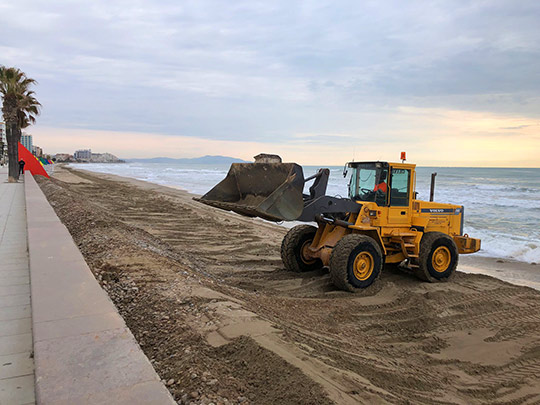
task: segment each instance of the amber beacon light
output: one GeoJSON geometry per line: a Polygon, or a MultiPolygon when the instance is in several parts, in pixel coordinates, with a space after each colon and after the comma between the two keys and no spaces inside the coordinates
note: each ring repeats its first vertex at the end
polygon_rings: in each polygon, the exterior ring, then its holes
{"type": "Polygon", "coordinates": [[[404,163],[406,159],[406,152],[401,152],[401,158],[399,158],[403,161],[401,162],[404,163]]]}

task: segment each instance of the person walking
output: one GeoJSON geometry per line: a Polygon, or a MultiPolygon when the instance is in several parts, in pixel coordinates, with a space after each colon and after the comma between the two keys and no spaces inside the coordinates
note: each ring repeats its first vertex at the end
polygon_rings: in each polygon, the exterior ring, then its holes
{"type": "Polygon", "coordinates": [[[25,162],[22,158],[18,163],[19,165],[19,174],[24,174],[24,170],[25,162]]]}

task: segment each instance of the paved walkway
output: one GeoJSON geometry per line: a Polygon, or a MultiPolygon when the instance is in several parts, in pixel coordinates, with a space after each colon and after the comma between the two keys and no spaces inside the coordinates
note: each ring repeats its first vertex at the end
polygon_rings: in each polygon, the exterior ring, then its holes
{"type": "Polygon", "coordinates": [[[29,263],[27,245],[26,210],[23,183],[7,183],[7,167],[0,168],[0,404],[31,404],[35,403],[34,378],[34,370],[32,334],[32,324],[30,298],[29,263]]]}

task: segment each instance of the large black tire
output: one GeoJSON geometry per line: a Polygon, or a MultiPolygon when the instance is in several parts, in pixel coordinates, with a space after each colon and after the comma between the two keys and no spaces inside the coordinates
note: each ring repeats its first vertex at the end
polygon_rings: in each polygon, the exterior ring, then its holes
{"type": "Polygon", "coordinates": [[[281,257],[286,269],[290,271],[299,272],[313,271],[323,267],[322,261],[318,259],[307,260],[302,253],[305,248],[311,244],[317,231],[316,227],[308,225],[299,225],[290,229],[282,241],[281,250],[281,257]]]}
{"type": "Polygon", "coordinates": [[[454,273],[458,263],[459,255],[457,247],[453,239],[448,235],[438,232],[429,232],[424,234],[420,242],[419,267],[416,272],[417,276],[423,280],[431,282],[448,281],[454,273]]]}
{"type": "Polygon", "coordinates": [[[369,236],[354,234],[350,234],[343,237],[334,247],[330,259],[330,274],[333,284],[337,287],[343,290],[353,292],[369,286],[377,279],[381,272],[383,265],[383,255],[381,249],[375,240],[369,236]]]}

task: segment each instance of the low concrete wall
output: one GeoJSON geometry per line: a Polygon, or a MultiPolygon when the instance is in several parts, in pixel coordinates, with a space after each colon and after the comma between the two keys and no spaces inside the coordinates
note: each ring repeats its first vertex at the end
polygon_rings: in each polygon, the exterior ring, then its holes
{"type": "Polygon", "coordinates": [[[88,267],[65,226],[61,223],[31,174],[25,172],[25,191],[27,211],[34,349],[37,404],[171,404],[175,403],[106,293],[102,290],[88,267]]]}

